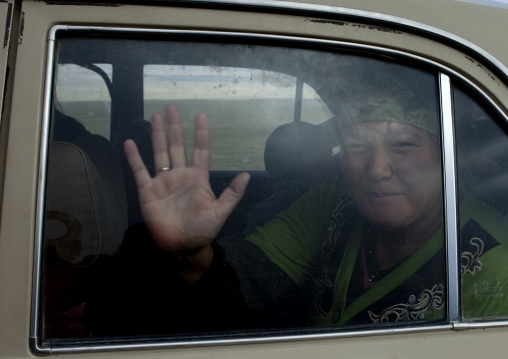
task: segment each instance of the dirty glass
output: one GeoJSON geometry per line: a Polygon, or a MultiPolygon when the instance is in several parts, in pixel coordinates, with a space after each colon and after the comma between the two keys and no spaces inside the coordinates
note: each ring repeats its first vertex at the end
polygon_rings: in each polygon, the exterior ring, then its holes
{"type": "Polygon", "coordinates": [[[465,321],[508,318],[508,290],[506,274],[506,266],[508,255],[505,248],[508,242],[508,200],[507,169],[508,161],[508,127],[505,121],[487,104],[465,86],[457,83],[454,94],[458,172],[460,231],[459,251],[462,289],[461,293],[462,303],[462,313],[465,321]]]}
{"type": "Polygon", "coordinates": [[[186,131],[187,154],[191,154],[193,120],[197,112],[205,112],[211,120],[212,161],[211,170],[249,170],[257,171],[264,170],[264,141],[278,126],[294,121],[296,115],[300,120],[317,125],[330,119],[333,115],[317,93],[308,84],[298,83],[297,76],[265,70],[246,68],[218,66],[152,65],[145,65],[144,70],[144,117],[149,118],[153,113],[162,111],[168,102],[177,106],[182,114],[184,127],[186,131]],[[231,121],[234,117],[243,119],[242,125],[232,133],[231,121]],[[242,143],[234,146],[231,142],[236,140],[242,143]],[[230,150],[231,146],[236,147],[235,151],[230,150]],[[300,97],[296,91],[301,91],[300,97]]]}
{"type": "Polygon", "coordinates": [[[59,38],[47,165],[39,330],[41,343],[50,346],[111,343],[132,343],[287,335],[403,325],[423,325],[446,320],[446,296],[442,230],[443,218],[441,151],[436,73],[400,58],[352,53],[336,49],[314,50],[281,44],[239,44],[205,38],[142,39],[76,38],[59,38]],[[244,197],[223,213],[215,212],[212,230],[202,219],[203,198],[218,207],[226,199],[215,200],[223,192],[241,194],[245,186],[244,197]],[[208,114],[211,136],[210,173],[203,157],[192,157],[193,143],[203,150],[203,117],[198,113],[208,114]],[[163,110],[168,103],[177,107],[181,116],[188,166],[202,166],[190,176],[185,161],[178,134],[159,135],[175,127],[175,110],[163,110]],[[148,211],[146,196],[155,180],[159,182],[165,208],[148,211]],[[189,236],[177,247],[167,246],[160,234],[189,236]],[[157,224],[178,223],[173,229],[158,231],[157,224]],[[229,183],[243,170],[250,174],[249,184],[242,173],[228,190],[229,183]],[[175,166],[175,153],[182,153],[184,160],[175,166]],[[198,116],[198,137],[194,137],[194,118],[198,116]],[[170,183],[181,174],[187,176],[176,185],[170,183]],[[152,137],[151,120],[159,134],[152,137]],[[90,84],[104,81],[97,89],[90,84]],[[163,221],[152,219],[162,213],[163,221]]]}

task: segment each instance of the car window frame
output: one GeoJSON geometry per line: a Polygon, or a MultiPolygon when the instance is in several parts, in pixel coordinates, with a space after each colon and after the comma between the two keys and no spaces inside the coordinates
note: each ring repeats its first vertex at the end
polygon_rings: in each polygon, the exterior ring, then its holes
{"type": "Polygon", "coordinates": [[[460,322],[460,283],[458,241],[457,197],[455,147],[455,135],[453,128],[452,78],[460,80],[477,92],[501,117],[508,125],[508,117],[486,93],[471,81],[456,71],[433,60],[403,51],[379,46],[332,40],[263,34],[211,31],[170,30],[134,28],[124,29],[108,27],[60,25],[51,27],[48,37],[48,46],[42,129],[41,134],[39,171],[36,218],[36,237],[34,255],[31,326],[32,347],[36,353],[58,353],[81,352],[126,349],[179,347],[202,345],[217,345],[262,342],[275,342],[291,340],[333,338],[457,329],[508,325],[508,320],[473,323],[460,322]],[[52,348],[45,347],[38,342],[40,313],[39,309],[41,274],[41,260],[44,214],[44,200],[47,154],[49,143],[49,128],[51,116],[54,72],[56,56],[55,44],[61,31],[66,33],[92,31],[97,34],[125,34],[140,33],[144,35],[156,34],[171,35],[203,35],[212,38],[226,37],[240,41],[244,39],[266,40],[302,44],[309,46],[322,46],[351,49],[390,55],[409,59],[426,65],[435,69],[439,80],[438,92],[440,105],[443,175],[444,180],[443,187],[446,229],[445,240],[448,285],[447,296],[448,321],[444,324],[403,328],[397,328],[358,330],[320,334],[300,334],[272,337],[236,338],[231,339],[201,340],[186,342],[173,341],[141,344],[137,343],[120,344],[88,345],[72,347],[52,348]]]}

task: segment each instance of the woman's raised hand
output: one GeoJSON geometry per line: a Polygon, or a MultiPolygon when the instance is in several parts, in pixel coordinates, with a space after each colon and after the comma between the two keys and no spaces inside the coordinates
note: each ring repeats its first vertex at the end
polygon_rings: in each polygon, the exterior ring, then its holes
{"type": "Polygon", "coordinates": [[[243,196],[244,192],[249,180],[249,175],[244,172],[236,176],[220,196],[216,198],[210,186],[209,179],[210,149],[210,135],[208,117],[202,112],[195,117],[195,137],[191,166],[187,165],[183,135],[183,130],[178,109],[174,106],[166,106],[167,134],[164,128],[162,114],[152,115],[152,137],[156,175],[152,178],[145,166],[134,141],[128,139],[123,146],[136,181],[143,218],[150,234],[158,247],[164,251],[180,255],[189,255],[204,261],[198,267],[212,261],[210,245],[224,224],[227,218],[243,196]]]}

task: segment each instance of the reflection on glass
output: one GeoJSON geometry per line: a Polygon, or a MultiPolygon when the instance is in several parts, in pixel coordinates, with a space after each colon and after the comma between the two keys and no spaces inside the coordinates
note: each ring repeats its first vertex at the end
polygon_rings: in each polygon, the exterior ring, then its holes
{"type": "Polygon", "coordinates": [[[460,218],[460,257],[462,288],[462,313],[465,320],[470,321],[505,318],[508,316],[508,299],[506,291],[508,280],[505,265],[507,257],[506,247],[508,243],[508,208],[507,204],[508,192],[506,170],[508,162],[508,140],[505,123],[493,112],[472,97],[466,87],[459,84],[454,93],[455,108],[460,202],[459,212],[460,218]]]}
{"type": "MultiPolygon", "coordinates": [[[[111,140],[93,134],[82,118],[55,107],[49,152],[43,261],[44,270],[41,326],[45,340],[121,338],[137,341],[156,334],[177,339],[304,332],[342,328],[378,327],[380,323],[417,325],[446,319],[446,295],[443,250],[443,227],[441,152],[435,73],[388,61],[354,55],[292,48],[225,44],[103,39],[62,39],[59,44],[60,64],[111,63],[114,79],[111,86],[111,140]],[[205,150],[207,141],[206,120],[199,115],[195,140],[193,119],[200,111],[208,114],[211,138],[211,173],[205,150]],[[169,125],[159,116],[153,116],[154,136],[148,120],[153,112],[162,112],[169,125]],[[179,107],[179,116],[174,107],[163,113],[168,102],[179,107]],[[245,174],[235,175],[244,170],[251,171],[248,187],[245,174]],[[177,132],[180,116],[184,134],[177,132]],[[199,151],[192,157],[194,140],[199,151]],[[226,197],[215,199],[226,189],[226,197]]],[[[70,82],[75,91],[87,92],[86,82],[70,82]]],[[[93,100],[85,108],[94,108],[93,100]]]]}

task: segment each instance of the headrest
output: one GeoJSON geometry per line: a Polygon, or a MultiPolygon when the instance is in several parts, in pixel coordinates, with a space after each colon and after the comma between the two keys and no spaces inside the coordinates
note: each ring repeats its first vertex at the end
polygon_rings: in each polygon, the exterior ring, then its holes
{"type": "Polygon", "coordinates": [[[276,128],[266,141],[264,157],[265,165],[266,169],[271,175],[284,178],[301,179],[319,179],[328,176],[331,172],[335,172],[338,169],[334,165],[332,149],[337,145],[337,140],[336,131],[328,127],[333,123],[328,121],[327,123],[319,125],[315,125],[305,122],[294,122],[282,125],[276,128]]]}
{"type": "Polygon", "coordinates": [[[99,254],[112,255],[120,245],[127,226],[127,207],[122,175],[117,157],[109,141],[98,135],[89,135],[78,139],[73,143],[55,141],[51,143],[49,151],[46,192],[46,218],[44,230],[45,245],[54,247],[58,259],[75,266],[85,266],[91,264],[99,254]]]}

